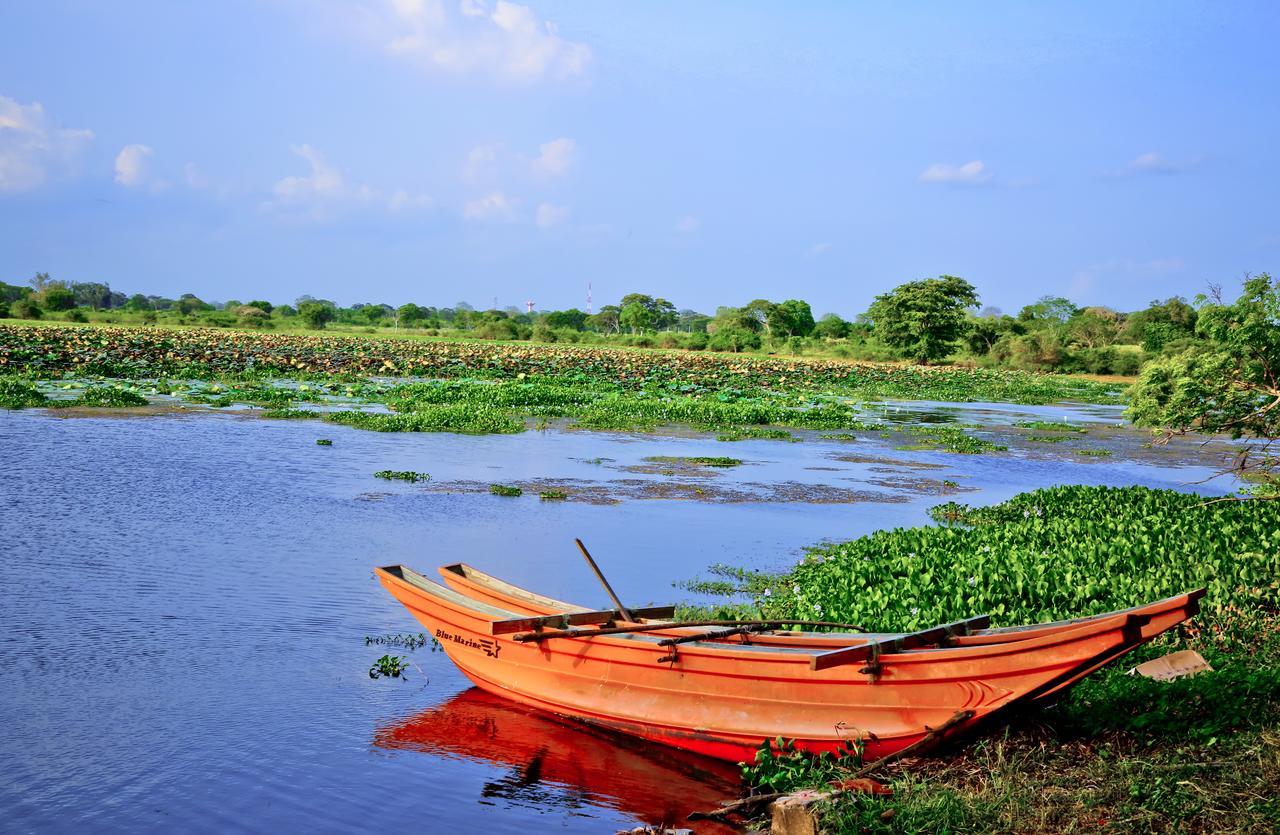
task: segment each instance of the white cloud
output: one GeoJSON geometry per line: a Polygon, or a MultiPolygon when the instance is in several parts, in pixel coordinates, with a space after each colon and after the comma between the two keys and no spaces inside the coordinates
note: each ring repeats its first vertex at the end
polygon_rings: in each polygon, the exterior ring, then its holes
{"type": "Polygon", "coordinates": [[[496,191],[466,203],[463,213],[464,217],[469,220],[511,220],[515,218],[516,200],[500,191],[496,191]]]}
{"type": "Polygon", "coordinates": [[[1186,171],[1196,166],[1202,161],[1198,158],[1177,161],[1171,160],[1155,150],[1140,154],[1128,162],[1123,168],[1107,173],[1112,177],[1126,177],[1153,174],[1174,174],[1186,171]]]}
{"type": "Polygon", "coordinates": [[[114,160],[115,182],[128,188],[145,189],[160,191],[168,187],[168,182],[157,177],[153,171],[151,161],[154,155],[153,149],[148,146],[140,144],[131,144],[123,147],[114,160]]]}
{"type": "Polygon", "coordinates": [[[560,224],[567,220],[570,214],[570,207],[560,207],[547,203],[541,203],[537,208],[535,217],[536,225],[542,228],[549,228],[560,224]]]}
{"type": "Polygon", "coordinates": [[[937,163],[924,170],[919,176],[920,182],[956,185],[982,185],[991,181],[992,175],[981,160],[974,160],[958,166],[944,163],[937,163]]]}
{"type": "Polygon", "coordinates": [[[209,180],[194,162],[188,162],[184,167],[184,178],[189,188],[196,189],[201,189],[208,188],[210,184],[209,180]]]}
{"type": "Polygon", "coordinates": [[[380,208],[395,212],[413,208],[429,208],[435,203],[427,195],[413,195],[402,189],[393,192],[389,197],[368,185],[349,182],[341,171],[329,163],[321,152],[308,144],[291,147],[293,152],[308,163],[311,172],[304,176],[287,176],[277,181],[272,188],[272,198],[262,203],[260,209],[287,219],[296,220],[326,221],[341,213],[357,209],[380,208]]]}
{"type": "Polygon", "coordinates": [[[501,143],[492,143],[476,146],[469,151],[463,169],[463,178],[469,182],[478,182],[491,181],[497,178],[498,172],[499,157],[505,155],[501,143]]]}
{"type": "Polygon", "coordinates": [[[552,177],[565,174],[572,166],[575,160],[577,146],[574,140],[562,137],[550,141],[539,146],[539,156],[533,160],[532,166],[535,173],[552,177]]]}
{"type": "Polygon", "coordinates": [[[63,129],[52,125],[39,101],[24,105],[0,95],[0,192],[14,192],[32,189],[41,185],[53,174],[64,172],[93,137],[92,131],[81,129],[63,129]]]}
{"type": "Polygon", "coordinates": [[[677,223],[675,228],[679,233],[689,234],[697,231],[700,227],[700,220],[692,215],[688,215],[681,218],[677,223]]]}
{"type": "Polygon", "coordinates": [[[806,254],[809,257],[817,257],[830,250],[832,244],[825,242],[820,242],[814,244],[807,249],[806,254]]]}
{"type": "Polygon", "coordinates": [[[567,79],[582,73],[592,57],[590,49],[584,44],[564,39],[553,22],[540,20],[529,7],[503,0],[491,4],[483,0],[365,0],[352,7],[340,6],[344,30],[359,31],[389,53],[417,65],[430,72],[457,75],[486,75],[503,82],[522,83],[567,79]]]}

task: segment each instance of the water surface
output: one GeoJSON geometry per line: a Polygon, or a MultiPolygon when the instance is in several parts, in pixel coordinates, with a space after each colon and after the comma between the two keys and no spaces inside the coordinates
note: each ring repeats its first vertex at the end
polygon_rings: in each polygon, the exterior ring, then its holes
{"type": "MultiPolygon", "coordinates": [[[[1188,483],[1212,475],[1211,461],[1188,446],[1142,452],[1142,437],[1122,428],[1106,442],[1118,451],[1113,459],[1087,460],[1024,445],[994,456],[893,450],[893,439],[717,442],[711,438],[554,431],[505,436],[370,433],[322,423],[262,420],[243,413],[199,412],[132,417],[28,410],[0,413],[0,826],[11,831],[293,830],[338,831],[383,826],[396,830],[597,833],[676,818],[735,791],[734,769],[682,754],[629,744],[471,692],[442,653],[414,650],[407,681],[369,679],[367,669],[388,648],[366,645],[365,637],[420,629],[372,578],[372,566],[403,562],[425,571],[460,560],[550,595],[603,607],[604,598],[572,546],[575,535],[587,541],[622,595],[636,605],[687,598],[672,582],[694,578],[715,562],[783,569],[809,544],[927,520],[927,507],[949,499],[988,504],[1048,483],[1143,484],[1219,493],[1225,486],[1188,483]],[[617,503],[551,502],[438,487],[537,479],[600,485],[617,503]],[[712,473],[665,474],[642,467],[646,456],[741,457],[744,466],[712,473]],[[705,484],[706,499],[655,499],[647,489],[621,490],[622,482],[663,483],[705,484]],[[428,485],[388,483],[371,477],[381,469],[429,471],[428,485]],[[857,498],[823,503],[805,501],[805,488],[848,488],[857,498]]],[[[1115,425],[1119,412],[1086,408],[926,405],[925,410],[970,422],[983,410],[1014,419],[1075,419],[1115,425]]]]}

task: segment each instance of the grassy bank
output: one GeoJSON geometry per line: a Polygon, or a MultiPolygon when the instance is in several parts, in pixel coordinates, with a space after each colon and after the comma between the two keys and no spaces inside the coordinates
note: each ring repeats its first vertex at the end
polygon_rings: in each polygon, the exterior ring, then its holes
{"type": "MultiPolygon", "coordinates": [[[[1194,621],[1083,682],[1053,708],[1017,720],[1005,734],[960,752],[889,772],[894,797],[848,796],[825,813],[831,831],[1245,831],[1272,832],[1280,823],[1280,594],[1280,502],[1206,502],[1197,496],[1138,488],[1059,487],[1033,491],[987,509],[950,504],[934,509],[939,526],[883,531],[853,541],[814,548],[796,568],[780,576],[726,569],[704,589],[726,591],[725,578],[768,616],[822,618],[867,624],[870,628],[916,628],[988,611],[999,624],[1041,621],[1118,609],[1200,586],[1209,588],[1203,610],[1194,621]],[[1124,675],[1124,667],[1183,647],[1198,650],[1215,670],[1171,683],[1124,675]]],[[[792,763],[787,789],[816,781],[818,771],[792,763]]]]}

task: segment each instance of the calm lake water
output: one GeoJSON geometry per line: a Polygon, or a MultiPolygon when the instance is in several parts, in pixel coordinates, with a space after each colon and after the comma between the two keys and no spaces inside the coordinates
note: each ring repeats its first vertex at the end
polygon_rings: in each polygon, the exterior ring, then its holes
{"type": "MultiPolygon", "coordinates": [[[[0,828],[6,831],[301,830],[320,832],[383,827],[392,830],[605,833],[642,823],[672,823],[737,791],[734,768],[597,734],[471,691],[443,654],[416,649],[406,681],[368,678],[369,665],[386,650],[365,637],[420,629],[374,580],[372,566],[401,562],[427,572],[460,560],[553,596],[604,606],[604,599],[572,545],[582,536],[624,598],[635,605],[689,598],[672,583],[697,577],[713,562],[782,569],[814,542],[927,521],[927,508],[948,499],[985,504],[1049,483],[1134,484],[1220,492],[1228,485],[1189,485],[1213,472],[1191,444],[1153,452],[1133,430],[1103,429],[1112,459],[1073,458],[1062,444],[1025,444],[989,457],[897,451],[883,438],[795,443],[554,431],[505,436],[370,433],[314,422],[269,421],[225,411],[123,417],[0,411],[0,828]],[[490,483],[537,479],[593,486],[601,503],[497,497],[481,491],[490,483]],[[641,460],[648,456],[731,455],[747,462],[734,470],[670,475],[641,460]],[[428,485],[389,483],[371,476],[384,469],[430,472],[428,485]],[[695,498],[652,498],[672,483],[704,491],[695,498]]],[[[886,412],[1003,425],[1032,417],[1117,424],[1118,409],[900,403],[886,412]]]]}

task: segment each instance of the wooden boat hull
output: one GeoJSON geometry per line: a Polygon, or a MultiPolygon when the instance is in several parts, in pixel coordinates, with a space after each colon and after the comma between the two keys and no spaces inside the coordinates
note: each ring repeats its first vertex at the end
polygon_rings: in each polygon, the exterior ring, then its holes
{"type": "Polygon", "coordinates": [[[810,751],[835,751],[849,739],[861,739],[868,757],[882,756],[907,746],[963,710],[972,714],[957,730],[974,725],[1011,706],[1055,691],[1071,680],[1143,642],[1152,615],[1127,613],[1093,619],[1038,635],[982,645],[899,652],[882,656],[874,673],[857,662],[824,670],[811,669],[815,648],[702,642],[681,645],[674,661],[659,662],[673,653],[653,635],[616,635],[522,643],[510,635],[491,635],[492,624],[517,614],[436,584],[401,565],[378,569],[379,581],[432,633],[465,676],[482,689],[539,708],[673,746],[732,761],[749,761],[763,739],[781,736],[810,751]]]}
{"type": "MultiPolygon", "coordinates": [[[[1088,623],[1124,614],[1136,614],[1150,618],[1141,626],[1140,643],[1149,640],[1194,616],[1199,610],[1202,590],[1175,596],[1143,606],[1089,617],[1035,625],[984,629],[952,638],[951,643],[956,646],[977,646],[1022,640],[1077,628],[1088,623]]],[[[520,614],[537,616],[588,611],[585,607],[537,594],[501,580],[463,563],[441,566],[437,571],[449,587],[467,596],[520,614]]],[[[867,636],[859,633],[805,632],[783,631],[751,635],[752,642],[759,645],[821,649],[834,649],[855,644],[867,636]]],[[[1033,697],[1040,702],[1056,700],[1073,684],[1134,647],[1119,647],[1109,656],[1092,665],[1080,669],[1033,697]]],[[[697,630],[674,627],[655,634],[684,635],[697,630]]]]}

